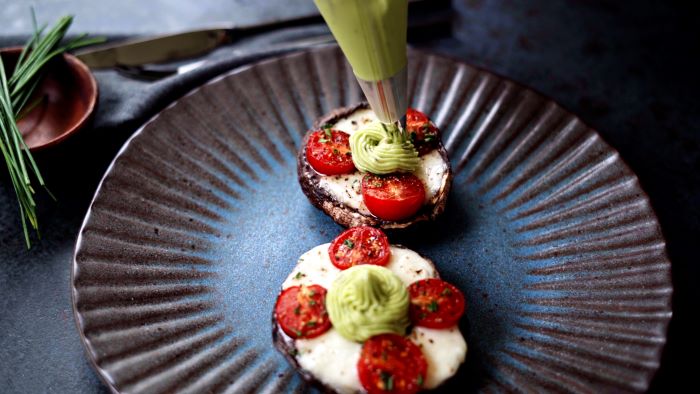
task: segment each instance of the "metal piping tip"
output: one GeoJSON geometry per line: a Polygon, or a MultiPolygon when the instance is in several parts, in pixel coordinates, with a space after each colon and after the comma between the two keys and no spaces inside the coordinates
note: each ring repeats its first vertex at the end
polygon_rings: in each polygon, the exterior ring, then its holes
{"type": "Polygon", "coordinates": [[[367,81],[357,77],[357,79],[371,108],[382,123],[390,124],[394,124],[398,122],[401,126],[405,125],[405,116],[407,108],[406,90],[407,82],[407,72],[405,66],[401,71],[389,78],[377,81],[367,81]]]}

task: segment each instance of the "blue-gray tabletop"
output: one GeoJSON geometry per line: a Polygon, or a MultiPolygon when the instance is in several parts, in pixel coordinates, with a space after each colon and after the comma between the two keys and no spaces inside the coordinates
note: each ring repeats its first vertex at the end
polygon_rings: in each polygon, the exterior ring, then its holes
{"type": "MultiPolygon", "coordinates": [[[[664,357],[650,390],[660,392],[683,387],[691,380],[690,363],[682,362],[691,354],[691,304],[699,295],[694,282],[699,278],[697,265],[692,265],[694,248],[700,229],[700,138],[699,127],[700,45],[697,27],[693,25],[694,9],[672,2],[567,1],[563,2],[531,1],[525,2],[473,0],[454,3],[455,15],[451,36],[425,37],[415,45],[458,58],[504,75],[550,96],[598,130],[635,171],[659,216],[672,262],[674,286],[674,314],[664,357]]],[[[41,199],[39,212],[43,239],[30,250],[24,248],[14,197],[6,178],[0,176],[0,388],[7,393],[89,393],[106,391],[87,361],[74,323],[70,300],[70,261],[77,233],[99,179],[121,145],[137,125],[96,135],[87,129],[64,149],[38,155],[59,202],[41,199]]],[[[38,19],[49,20],[61,13],[76,14],[75,31],[88,31],[112,36],[173,31],[220,22],[251,24],[314,12],[312,1],[176,1],[126,1],[116,2],[75,0],[35,3],[38,19]]],[[[0,1],[0,36],[20,36],[29,32],[28,1],[0,1]]]]}

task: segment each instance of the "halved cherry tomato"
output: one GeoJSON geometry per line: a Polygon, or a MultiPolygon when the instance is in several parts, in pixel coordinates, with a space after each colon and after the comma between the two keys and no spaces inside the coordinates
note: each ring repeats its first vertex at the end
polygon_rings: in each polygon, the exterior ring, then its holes
{"type": "Polygon", "coordinates": [[[381,334],[368,339],[363,345],[358,366],[358,373],[361,384],[369,394],[387,393],[408,394],[416,393],[421,389],[426,376],[427,368],[427,362],[420,348],[405,337],[395,334],[381,334]]]}
{"type": "Polygon", "coordinates": [[[362,191],[363,201],[371,213],[382,219],[395,221],[407,218],[415,214],[421,207],[425,200],[425,190],[423,184],[415,175],[409,174],[396,174],[385,176],[379,176],[371,174],[366,174],[363,178],[361,187],[362,191]]]}
{"type": "Polygon", "coordinates": [[[342,131],[326,128],[313,132],[309,137],[306,148],[306,156],[309,163],[314,169],[320,173],[327,175],[336,175],[354,172],[355,167],[353,162],[349,144],[349,135],[342,131]]]}
{"type": "Polygon", "coordinates": [[[278,298],[275,307],[275,316],[283,331],[292,338],[312,338],[318,336],[331,328],[331,323],[326,310],[325,303],[326,289],[318,285],[312,285],[310,286],[296,286],[285,289],[278,298]]]}
{"type": "Polygon", "coordinates": [[[410,299],[409,314],[412,322],[416,325],[431,328],[446,328],[455,325],[463,314],[465,309],[465,299],[461,291],[452,284],[436,278],[430,278],[417,281],[411,284],[408,288],[410,299]]]}
{"type": "Polygon", "coordinates": [[[364,226],[351,228],[345,231],[333,240],[329,248],[329,255],[332,263],[338,268],[342,270],[361,264],[371,264],[385,266],[388,262],[391,254],[387,236],[381,230],[371,227],[364,226]]]}
{"type": "Polygon", "coordinates": [[[439,140],[439,132],[437,128],[429,119],[425,114],[412,108],[408,108],[406,115],[406,130],[410,139],[419,152],[420,156],[432,150],[436,147],[439,140]]]}

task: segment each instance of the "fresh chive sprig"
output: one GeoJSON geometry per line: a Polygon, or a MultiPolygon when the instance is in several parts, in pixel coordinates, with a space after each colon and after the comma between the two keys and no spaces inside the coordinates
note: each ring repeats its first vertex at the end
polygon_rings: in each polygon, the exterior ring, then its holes
{"type": "Polygon", "coordinates": [[[5,161],[18,202],[23,232],[27,247],[31,247],[28,223],[39,237],[36,209],[35,190],[32,184],[33,179],[53,197],[46,187],[43,177],[18,128],[17,121],[31,110],[38,102],[29,102],[45,73],[45,66],[56,57],[75,48],[102,42],[101,38],[88,38],[83,34],[62,45],[60,45],[73,20],[73,16],[64,16],[44,35],[47,25],[38,28],[33,10],[32,17],[34,32],[24,47],[12,74],[8,75],[0,55],[0,151],[5,161]]]}

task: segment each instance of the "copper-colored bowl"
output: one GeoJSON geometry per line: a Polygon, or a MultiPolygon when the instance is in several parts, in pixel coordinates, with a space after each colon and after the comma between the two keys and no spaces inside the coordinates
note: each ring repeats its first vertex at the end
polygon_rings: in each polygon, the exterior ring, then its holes
{"type": "MultiPolygon", "coordinates": [[[[97,84],[88,67],[76,57],[66,53],[62,58],[55,59],[48,64],[48,71],[34,93],[34,97],[43,97],[39,104],[17,123],[27,145],[33,151],[55,145],[64,140],[85,126],[91,118],[97,102],[98,92],[97,84]]],[[[0,49],[0,54],[8,71],[13,70],[21,52],[21,47],[0,49]]]]}

